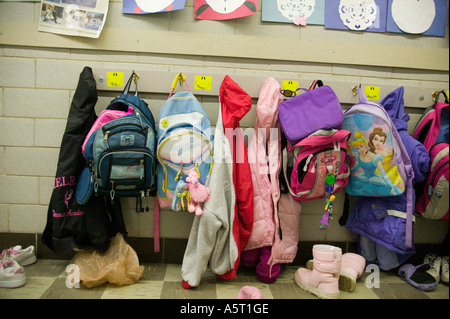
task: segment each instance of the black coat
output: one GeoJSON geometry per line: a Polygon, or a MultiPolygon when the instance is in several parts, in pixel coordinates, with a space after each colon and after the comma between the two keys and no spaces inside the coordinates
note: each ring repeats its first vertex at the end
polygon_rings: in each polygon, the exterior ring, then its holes
{"type": "Polygon", "coordinates": [[[107,249],[109,245],[109,239],[120,231],[126,239],[126,232],[119,200],[113,205],[103,196],[94,196],[84,205],[79,205],[76,200],[76,188],[77,182],[86,162],[81,153],[81,147],[87,134],[97,117],[95,113],[95,105],[98,99],[95,81],[91,67],[85,67],[81,73],[77,87],[70,108],[65,131],[62,139],[55,178],[55,183],[49,204],[46,227],[43,232],[42,243],[59,254],[78,248],[86,248],[90,247],[101,250],[107,249]]]}

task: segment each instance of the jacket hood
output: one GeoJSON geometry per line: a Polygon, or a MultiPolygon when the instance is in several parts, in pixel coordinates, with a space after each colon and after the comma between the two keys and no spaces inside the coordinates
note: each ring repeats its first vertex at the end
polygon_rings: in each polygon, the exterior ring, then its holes
{"type": "Polygon", "coordinates": [[[393,121],[395,126],[399,130],[407,130],[408,126],[407,123],[410,118],[408,114],[404,110],[404,101],[403,97],[404,91],[404,87],[402,86],[391,92],[387,95],[379,102],[385,109],[393,121]]]}
{"type": "Polygon", "coordinates": [[[257,116],[260,126],[269,128],[273,126],[274,119],[278,119],[278,105],[283,101],[283,97],[280,91],[281,87],[277,80],[272,77],[268,77],[261,88],[256,108],[257,116]]]}
{"type": "Polygon", "coordinates": [[[222,108],[222,117],[223,123],[225,128],[236,127],[241,119],[245,116],[252,106],[252,100],[250,96],[237,84],[227,75],[226,75],[220,87],[219,96],[220,101],[222,108]]]}

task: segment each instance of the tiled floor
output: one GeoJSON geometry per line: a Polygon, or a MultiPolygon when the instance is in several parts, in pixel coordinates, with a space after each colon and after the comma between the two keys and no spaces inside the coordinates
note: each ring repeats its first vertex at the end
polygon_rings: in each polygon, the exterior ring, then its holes
{"type": "MultiPolygon", "coordinates": [[[[13,289],[0,288],[0,299],[158,299],[236,299],[239,291],[245,285],[253,286],[260,289],[265,299],[317,299],[314,295],[304,292],[294,282],[294,273],[298,267],[283,265],[281,274],[274,284],[266,284],[258,281],[253,269],[240,268],[236,279],[228,280],[223,280],[206,271],[198,288],[186,290],[182,288],[180,271],[182,265],[176,264],[143,263],[145,269],[143,275],[137,283],[127,286],[118,286],[106,283],[96,288],[87,288],[82,284],[77,288],[67,288],[66,283],[67,274],[65,270],[70,261],[40,259],[38,262],[25,268],[27,282],[25,286],[13,289]]],[[[341,299],[449,299],[449,287],[441,283],[433,292],[424,292],[410,285],[398,277],[395,272],[379,272],[380,283],[378,287],[369,288],[365,282],[374,283],[374,273],[366,272],[358,280],[356,290],[350,293],[341,292],[341,299]]]]}

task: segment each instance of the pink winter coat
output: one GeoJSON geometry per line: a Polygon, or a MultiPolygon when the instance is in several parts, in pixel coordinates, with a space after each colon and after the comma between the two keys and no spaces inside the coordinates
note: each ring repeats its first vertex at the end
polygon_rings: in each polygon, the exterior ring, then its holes
{"type": "Polygon", "coordinates": [[[274,282],[266,279],[279,274],[279,268],[272,274],[272,266],[276,264],[292,262],[296,255],[298,239],[299,217],[301,209],[301,204],[297,202],[288,194],[281,195],[278,177],[282,166],[281,149],[281,131],[278,119],[278,106],[283,100],[280,90],[280,85],[274,78],[268,77],[261,90],[256,108],[257,116],[255,127],[255,134],[249,143],[248,150],[253,186],[253,199],[254,205],[253,228],[245,250],[248,255],[255,254],[255,249],[265,247],[271,248],[258,251],[260,262],[257,267],[258,278],[265,277],[265,282],[274,282]],[[270,250],[270,256],[267,255],[270,250]]]}

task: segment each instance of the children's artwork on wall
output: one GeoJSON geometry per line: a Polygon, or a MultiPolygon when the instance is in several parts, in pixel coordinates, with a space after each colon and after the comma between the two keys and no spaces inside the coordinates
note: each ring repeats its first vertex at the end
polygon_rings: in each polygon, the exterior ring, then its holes
{"type": "Polygon", "coordinates": [[[306,25],[310,24],[317,25],[324,25],[325,0],[262,0],[262,21],[271,22],[293,23],[299,25],[306,25]]]}
{"type": "Polygon", "coordinates": [[[414,1],[408,0],[388,0],[387,31],[398,33],[405,33],[426,35],[435,36],[445,36],[447,13],[447,0],[418,0],[414,1]]]}
{"type": "Polygon", "coordinates": [[[194,11],[194,16],[196,19],[211,20],[225,20],[239,18],[252,15],[256,12],[258,4],[258,0],[195,0],[194,11]]]}
{"type": "Polygon", "coordinates": [[[123,0],[123,6],[122,13],[131,14],[145,14],[159,12],[165,12],[179,10],[184,9],[185,5],[185,0],[123,0]]]}
{"type": "Polygon", "coordinates": [[[325,28],[336,29],[361,31],[380,32],[386,32],[387,0],[327,0],[325,6],[325,28]]]}

